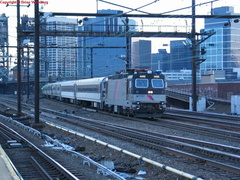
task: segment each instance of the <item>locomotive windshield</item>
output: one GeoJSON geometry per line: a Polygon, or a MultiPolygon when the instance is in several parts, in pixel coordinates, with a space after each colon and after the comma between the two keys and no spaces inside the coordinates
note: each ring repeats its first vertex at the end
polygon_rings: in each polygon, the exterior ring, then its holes
{"type": "Polygon", "coordinates": [[[149,84],[148,79],[143,79],[137,78],[135,81],[135,87],[138,88],[148,88],[149,84]]]}
{"type": "Polygon", "coordinates": [[[149,87],[149,83],[151,83],[151,87],[154,88],[164,88],[164,81],[161,79],[151,79],[151,82],[149,79],[143,78],[138,78],[136,79],[135,80],[135,87],[138,88],[147,88],[149,87]]]}
{"type": "Polygon", "coordinates": [[[162,79],[152,79],[151,81],[153,89],[154,88],[164,88],[164,84],[162,79]]]}

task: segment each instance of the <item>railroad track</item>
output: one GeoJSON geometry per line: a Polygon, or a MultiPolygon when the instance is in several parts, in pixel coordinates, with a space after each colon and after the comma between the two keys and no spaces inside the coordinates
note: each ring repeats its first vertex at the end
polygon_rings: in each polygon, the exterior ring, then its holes
{"type": "Polygon", "coordinates": [[[209,165],[220,168],[226,171],[238,174],[240,171],[239,163],[240,161],[240,148],[228,146],[226,146],[219,144],[202,141],[163,134],[140,130],[119,126],[114,125],[109,123],[94,120],[77,116],[71,114],[67,114],[45,109],[44,111],[45,113],[54,114],[59,121],[63,121],[66,123],[71,123],[77,126],[82,126],[91,130],[103,133],[120,138],[146,146],[150,148],[159,150],[166,153],[180,155],[185,158],[194,160],[204,164],[209,165]]]}
{"type": "MultiPolygon", "coordinates": [[[[154,163],[151,165],[157,166],[154,168],[158,168],[160,167],[164,169],[159,171],[164,171],[164,176],[178,177],[186,177],[187,179],[191,179],[202,180],[202,178],[199,178],[195,176],[184,172],[170,167],[160,163],[156,162],[153,161],[147,158],[145,158],[139,155],[135,154],[134,157],[135,158],[136,158],[137,162],[141,161],[141,162],[145,161],[149,163],[154,163]],[[139,157],[139,160],[137,160],[138,159],[139,157]],[[167,170],[168,172],[165,171],[167,170]]],[[[122,153],[130,154],[131,156],[135,153],[128,152],[125,150],[121,149],[117,147],[115,148],[121,150],[119,151],[122,157],[122,153]]],[[[43,108],[42,113],[42,114],[46,114],[46,112],[43,108]]],[[[120,179],[124,179],[123,178],[116,176],[115,172],[114,174],[115,174],[114,176],[120,179]]],[[[106,144],[108,148],[109,147],[114,147],[109,144],[106,144]]],[[[101,147],[105,150],[102,151],[105,151],[106,146],[101,147]]],[[[49,125],[50,123],[51,128],[53,124],[50,121],[49,125]]],[[[76,134],[73,136],[77,136],[75,135],[78,134],[78,132],[73,133],[76,134]]],[[[63,127],[60,127],[61,131],[63,131],[62,128],[63,127]]],[[[94,144],[98,141],[97,140],[93,142],[95,143],[94,144]]],[[[109,170],[105,171],[108,172],[109,172],[109,170]]],[[[73,132],[72,130],[69,131],[73,132]]],[[[102,144],[103,142],[99,143],[102,144]]],[[[93,139],[91,138],[90,138],[91,140],[93,139]]],[[[84,137],[85,139],[85,134],[84,137]]],[[[140,165],[142,166],[141,163],[140,165]]],[[[107,169],[103,170],[104,171],[107,169]]],[[[46,124],[48,124],[47,122],[46,124]]],[[[58,131],[57,129],[56,131],[58,131]]],[[[118,154],[117,156],[119,156],[118,154]]],[[[48,112],[49,114],[49,111],[48,112]]]]}
{"type": "MultiPolygon", "coordinates": [[[[239,163],[239,148],[210,143],[191,139],[177,137],[156,133],[152,133],[140,131],[124,127],[117,127],[111,124],[106,123],[100,124],[103,122],[95,121],[87,119],[88,122],[76,116],[64,113],[55,112],[44,109],[40,110],[46,114],[50,114],[54,113],[58,120],[62,120],[68,123],[71,118],[78,119],[70,123],[77,125],[80,120],[82,126],[97,131],[101,132],[127,140],[141,144],[145,146],[163,151],[167,153],[174,154],[179,154],[183,157],[190,159],[198,163],[205,164],[220,168],[228,172],[231,172],[237,174],[240,172],[239,163]]],[[[159,126],[159,121],[163,121],[164,125],[168,124],[171,126],[175,123],[177,129],[183,128],[183,124],[185,129],[192,129],[196,133],[197,129],[206,135],[210,131],[212,135],[215,134],[219,139],[219,135],[225,133],[220,137],[230,139],[231,137],[235,141],[239,141],[239,133],[227,130],[197,125],[196,124],[192,125],[185,123],[179,122],[175,122],[171,120],[162,119],[158,121],[147,121],[147,123],[152,123],[159,126]]]]}
{"type": "MultiPolygon", "coordinates": [[[[166,113],[164,114],[164,118],[156,119],[156,121],[151,121],[144,119],[138,119],[124,116],[125,119],[151,124],[155,126],[160,126],[168,128],[181,130],[185,132],[189,132],[206,136],[220,138],[224,140],[228,139],[230,141],[235,142],[239,142],[240,136],[240,121],[239,117],[229,116],[225,115],[221,115],[208,113],[209,114],[187,111],[171,109],[168,109],[166,113]]],[[[27,113],[33,114],[33,106],[23,103],[22,105],[27,113]]],[[[2,100],[6,102],[9,107],[10,104],[12,108],[15,108],[16,102],[12,100],[1,98],[2,100]]],[[[123,116],[111,113],[99,112],[113,116],[119,117],[123,117],[123,116]]],[[[70,106],[77,107],[73,103],[68,105],[70,106]]],[[[61,104],[62,102],[57,101],[61,104]]]]}
{"type": "Polygon", "coordinates": [[[195,124],[183,122],[181,122],[181,120],[163,119],[158,119],[158,121],[156,122],[150,122],[151,124],[165,127],[175,129],[181,130],[187,132],[192,132],[190,133],[198,134],[211,137],[216,137],[216,138],[225,140],[227,139],[230,141],[235,142],[239,142],[240,138],[240,134],[239,131],[233,131],[227,130],[211,127],[206,126],[202,125],[195,124]]]}
{"type": "MultiPolygon", "coordinates": [[[[206,131],[212,130],[216,133],[215,129],[221,133],[218,134],[226,134],[230,137],[233,136],[238,138],[239,134],[234,132],[240,132],[240,118],[236,116],[223,115],[219,114],[207,113],[202,113],[183,110],[175,109],[167,109],[167,110],[164,114],[162,119],[155,119],[158,121],[163,122],[167,124],[171,124],[169,122],[184,126],[188,125],[188,126],[192,125],[194,128],[199,129],[206,129],[206,131]],[[180,122],[182,124],[177,124],[180,122]],[[199,128],[197,127],[199,124],[199,128]],[[222,129],[223,131],[219,130],[222,129]]],[[[111,113],[107,113],[99,111],[102,113],[108,114],[113,116],[124,117],[125,119],[134,120],[145,122],[147,122],[151,124],[157,125],[155,122],[155,124],[150,121],[146,121],[145,119],[133,118],[119,115],[111,113]]],[[[0,98],[3,99],[1,100],[6,102],[6,105],[10,106],[11,104],[12,108],[16,108],[16,100],[11,100],[7,98],[0,98]]],[[[24,110],[30,112],[28,113],[32,113],[34,106],[30,104],[24,103],[22,103],[24,110]]],[[[69,107],[79,107],[79,106],[72,104],[68,104],[69,107]]],[[[64,102],[58,101],[56,102],[65,104],[64,102]]],[[[26,102],[31,102],[31,100],[27,100],[26,102]]]]}
{"type": "Polygon", "coordinates": [[[28,140],[22,136],[12,129],[11,129],[2,123],[0,123],[0,140],[3,148],[10,158],[18,172],[18,175],[23,179],[62,179],[67,179],[71,180],[78,179],[88,179],[80,174],[76,172],[73,173],[66,169],[55,160],[49,156],[36,146],[28,140]]]}
{"type": "Polygon", "coordinates": [[[197,124],[206,125],[213,127],[218,128],[234,131],[240,131],[240,118],[236,116],[223,115],[219,114],[205,113],[196,112],[180,110],[172,109],[168,109],[164,115],[165,118],[170,118],[176,120],[180,120],[185,122],[189,122],[197,124]]]}

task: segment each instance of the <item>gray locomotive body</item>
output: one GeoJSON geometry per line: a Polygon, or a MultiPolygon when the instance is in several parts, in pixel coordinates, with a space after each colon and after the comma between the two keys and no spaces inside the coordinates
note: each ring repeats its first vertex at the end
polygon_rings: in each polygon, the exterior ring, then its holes
{"type": "Polygon", "coordinates": [[[166,106],[165,81],[164,76],[159,73],[154,73],[149,70],[137,70],[129,73],[110,76],[108,79],[106,90],[106,104],[110,110],[116,113],[120,113],[128,115],[132,115],[138,117],[160,117],[164,111],[166,106]]]}

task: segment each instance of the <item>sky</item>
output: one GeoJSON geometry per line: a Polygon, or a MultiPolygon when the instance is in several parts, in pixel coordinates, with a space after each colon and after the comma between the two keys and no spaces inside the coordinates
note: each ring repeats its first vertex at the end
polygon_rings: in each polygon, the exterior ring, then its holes
{"type": "MultiPolygon", "coordinates": [[[[45,12],[66,12],[89,13],[95,13],[99,10],[104,9],[110,9],[121,10],[125,12],[137,14],[142,12],[132,10],[144,6],[144,8],[137,9],[149,13],[162,13],[179,15],[187,14],[191,15],[191,10],[192,0],[39,0],[40,4],[40,11],[45,12]],[[113,5],[113,4],[117,4],[119,6],[113,5]],[[183,10],[177,10],[183,8],[183,10]],[[145,5],[150,4],[147,6],[145,5]],[[108,2],[112,4],[107,3],[108,2]]],[[[196,15],[209,15],[210,13],[211,7],[232,6],[234,7],[236,13],[240,13],[240,0],[196,0],[196,15]],[[212,1],[216,1],[212,3],[206,3],[212,1]]],[[[0,14],[5,13],[9,18],[9,31],[10,43],[15,43],[16,37],[15,33],[16,29],[16,1],[10,0],[0,0],[0,14]],[[12,6],[5,7],[8,2],[13,5],[12,6]]],[[[140,21],[145,25],[156,25],[160,24],[169,25],[175,24],[186,25],[191,25],[191,19],[176,19],[172,21],[165,21],[161,19],[148,19],[139,19],[136,21],[140,21]]],[[[34,1],[24,0],[20,0],[21,4],[21,15],[27,15],[30,17],[34,17],[34,1]],[[30,3],[30,8],[25,6],[29,3],[30,3]]],[[[161,43],[157,40],[152,42],[153,51],[159,48],[162,48],[160,44],[165,44],[164,39],[161,43]]],[[[197,19],[197,30],[201,29],[203,26],[203,19],[197,19]]]]}

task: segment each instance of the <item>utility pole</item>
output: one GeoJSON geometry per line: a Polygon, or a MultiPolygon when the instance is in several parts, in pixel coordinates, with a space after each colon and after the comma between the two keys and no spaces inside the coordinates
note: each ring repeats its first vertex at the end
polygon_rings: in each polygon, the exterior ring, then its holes
{"type": "Polygon", "coordinates": [[[17,4],[17,89],[18,105],[18,116],[21,116],[22,112],[21,101],[21,41],[20,37],[21,38],[20,34],[21,30],[20,23],[20,1],[18,1],[17,4]]]}
{"type": "Polygon", "coordinates": [[[214,30],[210,30],[209,32],[205,32],[200,35],[206,35],[208,36],[200,40],[196,39],[196,13],[195,9],[196,5],[195,4],[195,0],[192,0],[192,27],[191,36],[192,48],[191,46],[192,54],[192,111],[197,111],[197,103],[198,99],[197,92],[197,66],[204,61],[206,60],[204,59],[199,59],[199,45],[206,40],[216,33],[214,30]]]}
{"type": "Polygon", "coordinates": [[[197,69],[196,65],[197,59],[197,52],[196,33],[196,21],[195,14],[196,16],[195,7],[195,0],[192,0],[192,30],[191,34],[192,48],[192,111],[196,111],[197,109],[197,101],[196,84],[197,82],[196,77],[196,73],[197,69]]]}
{"type": "Polygon", "coordinates": [[[126,33],[125,31],[126,35],[126,69],[132,68],[131,67],[130,63],[131,59],[131,37],[128,36],[129,28],[129,20],[127,16],[126,18],[126,23],[125,21],[126,31],[125,29],[126,33]]]}
{"type": "Polygon", "coordinates": [[[93,78],[93,48],[91,46],[90,51],[90,59],[91,63],[90,61],[91,65],[90,63],[91,68],[90,66],[91,70],[91,78],[93,78]]]}
{"type": "Polygon", "coordinates": [[[39,28],[40,24],[39,13],[39,0],[35,0],[35,5],[34,3],[35,11],[35,20],[34,37],[34,44],[35,62],[34,66],[35,70],[35,125],[38,126],[39,124],[39,88],[40,90],[39,81],[39,47],[39,28]]]}
{"type": "Polygon", "coordinates": [[[27,44],[27,98],[29,101],[30,91],[30,74],[29,70],[30,66],[29,68],[30,65],[30,61],[29,63],[30,59],[29,57],[30,55],[29,47],[30,48],[27,44]]]}
{"type": "Polygon", "coordinates": [[[62,70],[63,74],[63,80],[66,80],[66,71],[67,73],[66,68],[66,57],[64,57],[63,60],[63,72],[62,70]]]}

